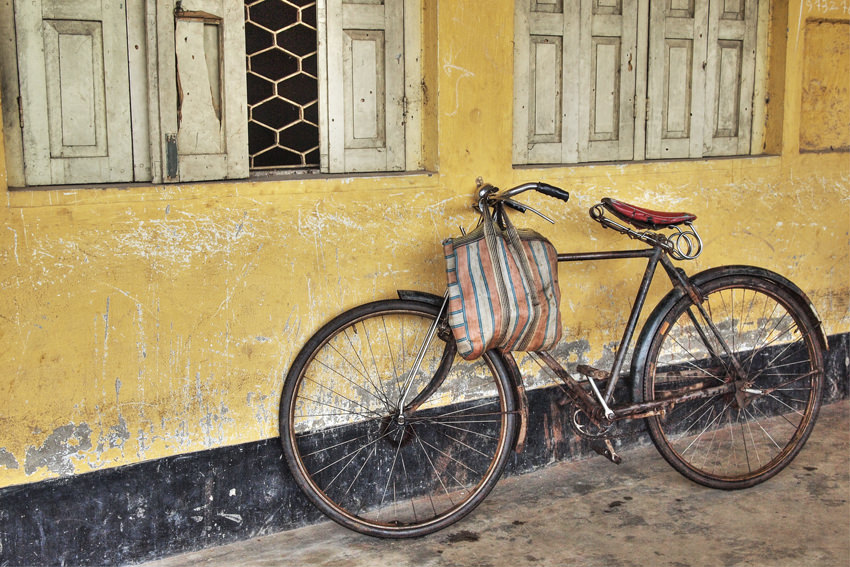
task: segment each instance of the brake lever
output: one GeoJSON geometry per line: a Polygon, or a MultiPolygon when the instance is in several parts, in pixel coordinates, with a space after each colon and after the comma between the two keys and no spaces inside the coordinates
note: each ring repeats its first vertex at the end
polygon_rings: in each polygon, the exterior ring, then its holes
{"type": "Polygon", "coordinates": [[[525,213],[527,210],[539,216],[550,223],[555,225],[555,221],[532,207],[509,198],[499,199],[500,202],[520,212],[525,213]]]}

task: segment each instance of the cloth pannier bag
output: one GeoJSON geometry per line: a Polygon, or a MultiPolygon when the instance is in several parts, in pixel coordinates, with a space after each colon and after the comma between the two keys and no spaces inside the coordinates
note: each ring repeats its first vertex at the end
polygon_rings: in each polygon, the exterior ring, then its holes
{"type": "Polygon", "coordinates": [[[477,228],[462,237],[444,240],[449,297],[448,318],[460,355],[468,361],[480,357],[487,349],[496,348],[505,351],[541,351],[551,349],[560,339],[561,327],[556,250],[550,242],[535,231],[516,229],[503,211],[497,211],[501,221],[499,227],[487,210],[477,228]]]}

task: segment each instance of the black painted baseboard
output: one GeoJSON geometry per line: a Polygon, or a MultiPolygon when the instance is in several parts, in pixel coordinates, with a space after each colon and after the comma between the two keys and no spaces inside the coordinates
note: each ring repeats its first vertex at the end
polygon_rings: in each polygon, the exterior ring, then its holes
{"type": "MultiPolygon", "coordinates": [[[[301,494],[285,466],[278,438],[199,452],[59,479],[0,489],[0,567],[26,565],[98,565],[135,563],[302,526],[323,518],[301,494]]],[[[555,461],[579,458],[591,450],[571,433],[562,408],[563,400],[559,387],[529,391],[530,417],[527,442],[523,453],[514,456],[506,474],[521,474],[555,461]]],[[[848,397],[850,386],[850,334],[831,337],[826,367],[828,380],[826,403],[848,397]]],[[[648,441],[641,422],[632,422],[617,445],[624,448],[648,441]]]]}

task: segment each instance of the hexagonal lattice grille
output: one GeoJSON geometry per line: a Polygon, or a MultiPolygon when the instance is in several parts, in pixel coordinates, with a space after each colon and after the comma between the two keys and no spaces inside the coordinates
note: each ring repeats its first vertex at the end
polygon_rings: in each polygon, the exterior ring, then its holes
{"type": "Polygon", "coordinates": [[[245,0],[249,145],[250,167],[254,169],[319,167],[316,0],[245,0]]]}

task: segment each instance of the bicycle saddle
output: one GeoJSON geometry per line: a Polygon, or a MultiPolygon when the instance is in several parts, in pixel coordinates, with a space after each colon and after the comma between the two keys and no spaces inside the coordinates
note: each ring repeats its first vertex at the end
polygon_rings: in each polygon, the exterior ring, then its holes
{"type": "Polygon", "coordinates": [[[655,230],[661,228],[677,225],[694,221],[697,217],[693,214],[682,212],[669,213],[656,211],[639,207],[620,201],[606,197],[601,200],[602,205],[620,219],[633,225],[638,228],[655,230]]]}

